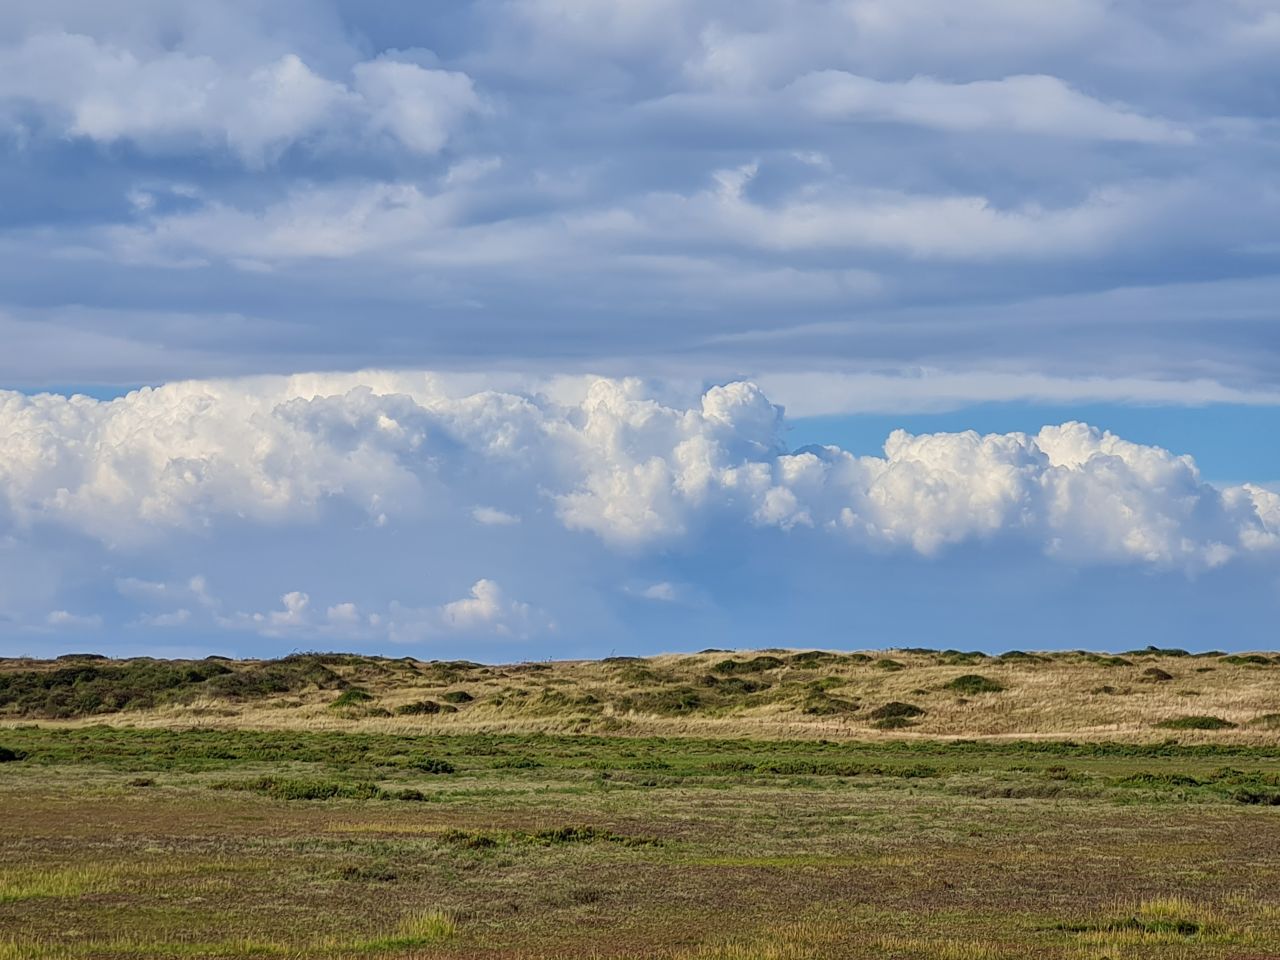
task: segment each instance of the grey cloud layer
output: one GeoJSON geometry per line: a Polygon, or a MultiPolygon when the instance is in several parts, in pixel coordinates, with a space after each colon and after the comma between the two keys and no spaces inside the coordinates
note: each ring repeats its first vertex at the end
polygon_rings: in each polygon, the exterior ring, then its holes
{"type": "MultiPolygon", "coordinates": [[[[1077,422],[1043,428],[1037,435],[891,434],[881,456],[862,456],[834,447],[786,450],[783,413],[753,384],[736,381],[681,400],[682,390],[633,380],[559,379],[533,392],[473,391],[447,377],[374,374],[177,383],[107,402],[77,396],[0,394],[0,531],[17,538],[38,537],[52,525],[127,550],[160,545],[181,530],[216,531],[229,524],[333,524],[325,505],[348,502],[372,525],[424,529],[455,521],[467,503],[477,524],[509,529],[523,517],[549,512],[562,529],[593,535],[611,550],[634,556],[689,542],[702,544],[713,527],[774,529],[781,538],[804,528],[855,550],[906,550],[929,556],[970,540],[1015,540],[1075,564],[1118,563],[1197,571],[1219,566],[1242,554],[1268,554],[1280,546],[1280,496],[1251,484],[1221,489],[1202,482],[1191,458],[1128,442],[1077,422]]],[[[483,590],[448,615],[464,619],[501,601],[483,590]]]]}
{"type": "Polygon", "coordinates": [[[1278,81],[1280,15],[1269,3],[1021,2],[986,0],[958,9],[940,0],[664,0],[640,5],[599,0],[484,0],[428,7],[303,0],[272,4],[135,3],[130,18],[106,16],[96,3],[10,3],[0,14],[0,184],[14,200],[0,229],[1,333],[24,344],[22,363],[0,361],[4,382],[157,381],[182,376],[379,364],[667,369],[683,360],[720,374],[833,368],[842,373],[889,374],[922,364],[956,377],[1016,370],[1067,382],[1123,378],[1274,395],[1280,376],[1275,348],[1278,123],[1263,92],[1278,81]]]}

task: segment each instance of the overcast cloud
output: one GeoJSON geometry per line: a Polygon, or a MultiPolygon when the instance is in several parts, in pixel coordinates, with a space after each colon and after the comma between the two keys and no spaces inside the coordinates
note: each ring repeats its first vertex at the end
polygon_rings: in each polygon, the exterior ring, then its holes
{"type": "Polygon", "coordinates": [[[914,376],[920,366],[949,375],[1033,373],[1097,396],[1099,379],[1194,384],[1182,401],[1209,401],[1219,389],[1272,403],[1278,388],[1274,309],[1280,241],[1279,124],[1269,92],[1280,79],[1280,13],[1271,2],[984,2],[957,8],[937,0],[668,0],[637,5],[591,0],[476,0],[439,9],[302,0],[270,4],[137,1],[122,5],[10,2],[0,14],[0,147],[5,151],[1,333],[22,348],[0,356],[0,379],[11,385],[159,382],[179,377],[377,366],[669,374],[711,379],[805,371],[914,376]]]}

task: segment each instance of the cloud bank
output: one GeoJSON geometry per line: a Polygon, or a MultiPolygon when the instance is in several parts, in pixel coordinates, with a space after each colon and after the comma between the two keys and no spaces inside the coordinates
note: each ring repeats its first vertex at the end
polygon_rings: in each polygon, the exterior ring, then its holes
{"type": "Polygon", "coordinates": [[[1277,544],[1277,498],[1258,486],[1217,488],[1202,482],[1192,458],[1133,443],[1077,422],[1045,427],[1037,435],[891,434],[880,456],[860,455],[832,446],[787,450],[784,414],[754,383],[736,382],[710,388],[687,404],[665,402],[641,380],[583,379],[560,387],[561,398],[499,391],[459,393],[431,375],[370,374],[177,383],[138,391],[116,400],[0,392],[0,502],[9,534],[54,524],[114,545],[146,543],[174,528],[213,528],[228,517],[258,523],[310,523],[326,501],[344,500],[380,525],[423,513],[440,493],[462,500],[469,477],[483,476],[490,501],[471,511],[477,524],[506,526],[542,505],[565,525],[623,549],[647,549],[693,536],[714,520],[787,530],[806,526],[856,545],[905,548],[927,555],[971,538],[1027,538],[1049,553],[1081,562],[1132,562],[1191,569],[1220,564],[1238,552],[1277,544]]]}

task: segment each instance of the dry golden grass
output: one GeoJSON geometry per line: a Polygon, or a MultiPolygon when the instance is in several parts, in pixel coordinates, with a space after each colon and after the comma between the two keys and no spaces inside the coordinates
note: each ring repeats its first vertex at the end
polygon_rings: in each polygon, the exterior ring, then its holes
{"type": "MultiPolygon", "coordinates": [[[[962,662],[936,653],[880,651],[809,664],[792,662],[743,675],[768,687],[736,697],[707,696],[705,680],[724,659],[746,661],[760,652],[682,654],[609,661],[570,661],[492,666],[355,658],[332,667],[345,681],[369,693],[372,699],[348,708],[334,708],[337,690],[312,688],[250,701],[209,699],[111,715],[111,722],[147,727],[191,726],[415,733],[595,733],[608,735],[850,739],[913,738],[1070,738],[1095,741],[1162,741],[1172,734],[1159,723],[1189,715],[1217,717],[1236,725],[1228,730],[1177,730],[1181,743],[1273,743],[1280,734],[1280,716],[1267,723],[1261,718],[1280,714],[1280,660],[1258,665],[1230,661],[1217,656],[1192,657],[1145,653],[1126,655],[1122,664],[1081,653],[1053,653],[1025,659],[988,657],[962,662]],[[681,689],[700,691],[709,702],[690,710],[650,710],[627,699],[681,689]],[[926,712],[907,726],[883,731],[869,720],[871,709],[891,701],[912,702],[926,712]],[[827,687],[827,694],[857,708],[845,713],[818,716],[804,710],[816,683],[827,687]],[[996,682],[1001,691],[964,695],[946,687],[953,680],[972,673],[996,682]],[[396,709],[426,700],[442,705],[446,713],[399,715],[396,709]],[[453,707],[445,696],[463,693],[472,698],[453,707]],[[901,666],[885,670],[885,658],[901,666]],[[1151,679],[1154,670],[1171,679],[1151,679]]],[[[12,660],[0,664],[2,671],[53,669],[54,664],[12,660]]],[[[763,652],[787,662],[794,650],[763,652]]],[[[102,722],[102,714],[61,723],[102,722]]]]}

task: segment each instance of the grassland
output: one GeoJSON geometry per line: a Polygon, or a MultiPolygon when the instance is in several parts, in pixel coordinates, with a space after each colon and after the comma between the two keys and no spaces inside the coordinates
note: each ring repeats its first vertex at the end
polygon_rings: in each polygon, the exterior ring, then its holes
{"type": "Polygon", "coordinates": [[[0,660],[0,717],[91,722],[104,718],[139,726],[193,725],[260,729],[363,730],[396,733],[432,732],[595,733],[616,736],[702,736],[858,739],[894,737],[1041,738],[1159,742],[1175,732],[1213,743],[1274,743],[1280,734],[1280,657],[1270,654],[1200,654],[1150,648],[1116,655],[1075,652],[1044,654],[1016,652],[994,657],[969,652],[912,650],[866,653],[779,650],[744,653],[712,651],[691,655],[501,665],[311,654],[270,661],[113,661],[71,656],[57,661],[0,660]]]}
{"type": "Polygon", "coordinates": [[[1113,660],[1084,654],[983,658],[945,652],[821,656],[784,651],[500,667],[309,656],[268,663],[67,660],[0,664],[0,958],[283,957],[657,957],[681,960],[895,957],[928,960],[1195,958],[1259,960],[1280,955],[1280,731],[1265,717],[1280,712],[1280,665],[1269,655],[1231,659],[1142,651],[1113,660]]]}

